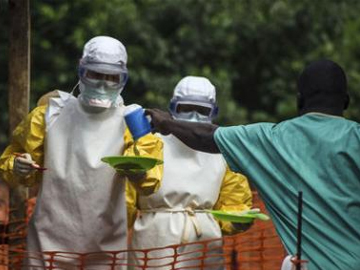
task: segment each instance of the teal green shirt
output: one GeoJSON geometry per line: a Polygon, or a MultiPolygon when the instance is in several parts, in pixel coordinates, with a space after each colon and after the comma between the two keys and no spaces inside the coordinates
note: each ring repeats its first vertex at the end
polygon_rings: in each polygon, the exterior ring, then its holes
{"type": "Polygon", "coordinates": [[[256,187],[267,207],[279,235],[287,250],[291,254],[296,254],[297,200],[298,191],[303,191],[303,223],[302,250],[303,258],[309,260],[308,266],[309,270],[360,270],[360,124],[340,117],[314,113],[310,113],[278,124],[265,123],[228,127],[219,127],[216,131],[214,137],[217,145],[232,170],[245,174],[256,187]]]}

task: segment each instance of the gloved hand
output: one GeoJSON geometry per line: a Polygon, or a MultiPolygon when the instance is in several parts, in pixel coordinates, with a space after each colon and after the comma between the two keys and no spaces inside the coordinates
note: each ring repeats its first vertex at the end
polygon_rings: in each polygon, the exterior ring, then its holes
{"type": "Polygon", "coordinates": [[[251,227],[254,223],[253,220],[252,222],[246,223],[232,223],[233,228],[238,232],[243,232],[251,228],[251,227]]]}
{"type": "Polygon", "coordinates": [[[136,173],[132,172],[129,170],[124,170],[120,173],[119,171],[118,173],[123,176],[125,176],[130,180],[128,181],[135,182],[140,182],[144,180],[146,176],[146,172],[142,172],[136,173]]]}
{"type": "MultiPolygon", "coordinates": [[[[237,231],[242,232],[248,230],[254,223],[253,221],[249,223],[232,223],[232,225],[235,229],[237,231]]],[[[238,213],[239,215],[252,214],[260,213],[260,209],[258,208],[252,208],[254,209],[250,209],[242,211],[238,213]]]]}
{"type": "Polygon", "coordinates": [[[22,177],[25,177],[31,174],[36,168],[35,169],[36,164],[35,161],[33,161],[30,154],[28,153],[24,153],[22,154],[17,156],[14,161],[14,165],[13,169],[16,174],[22,177]]]}

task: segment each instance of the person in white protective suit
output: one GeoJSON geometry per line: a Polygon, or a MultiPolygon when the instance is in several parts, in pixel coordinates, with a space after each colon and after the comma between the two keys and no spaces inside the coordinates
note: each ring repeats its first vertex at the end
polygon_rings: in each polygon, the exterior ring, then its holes
{"type": "MultiPolygon", "coordinates": [[[[0,171],[4,180],[13,186],[18,184],[31,185],[40,184],[36,207],[29,223],[27,241],[27,258],[24,262],[24,269],[44,269],[51,263],[43,261],[49,257],[41,252],[51,251],[87,253],[96,252],[96,256],[83,256],[84,269],[122,269],[120,266],[111,268],[111,254],[101,252],[125,250],[127,246],[127,223],[125,197],[125,175],[116,175],[114,169],[101,161],[101,157],[131,154],[131,136],[126,127],[123,116],[125,107],[121,94],[127,80],[127,53],[123,44],[115,38],[104,36],[97,36],[88,41],[85,45],[79,65],[79,85],[80,93],[77,98],[71,94],[59,91],[48,96],[49,100],[39,103],[44,105],[36,107],[14,131],[11,145],[6,148],[0,159],[0,171]],[[45,171],[38,171],[39,166],[47,167],[45,171]]],[[[159,189],[161,167],[157,167],[138,177],[134,175],[132,184],[138,193],[147,195],[159,189]]],[[[162,147],[161,141],[150,133],[138,141],[137,146],[141,155],[162,158],[156,155],[162,147]]],[[[58,269],[76,269],[81,263],[77,255],[64,253],[54,259],[52,266],[58,269]]],[[[127,264],[121,260],[117,262],[127,264]]]]}
{"type": "MultiPolygon", "coordinates": [[[[252,207],[252,194],[246,177],[230,171],[221,155],[194,151],[172,135],[165,136],[157,134],[162,140],[164,145],[163,152],[164,164],[162,184],[157,192],[149,196],[143,196],[130,187],[127,187],[127,199],[129,227],[132,227],[131,249],[150,249],[211,239],[217,239],[222,237],[222,233],[227,234],[237,233],[250,227],[244,224],[236,227],[229,222],[217,222],[211,214],[205,211],[211,209],[245,211],[252,207]]],[[[170,112],[173,118],[180,121],[210,122],[217,115],[216,94],[215,88],[208,79],[203,77],[187,76],[176,85],[170,105],[170,112]]],[[[198,245],[185,245],[177,249],[178,254],[177,261],[193,259],[187,262],[174,263],[176,269],[193,266],[191,269],[199,269],[200,260],[195,258],[199,253],[193,252],[197,249],[201,253],[204,246],[198,245]],[[191,252],[187,255],[180,255],[191,252]]],[[[147,266],[157,266],[157,269],[168,269],[174,261],[175,256],[173,248],[165,248],[147,253],[147,266]]],[[[205,252],[206,259],[204,269],[222,269],[223,260],[220,256],[211,260],[210,256],[221,253],[221,239],[207,247],[214,250],[205,252]]],[[[144,252],[134,252],[131,257],[130,263],[137,266],[144,266],[144,252]]]]}

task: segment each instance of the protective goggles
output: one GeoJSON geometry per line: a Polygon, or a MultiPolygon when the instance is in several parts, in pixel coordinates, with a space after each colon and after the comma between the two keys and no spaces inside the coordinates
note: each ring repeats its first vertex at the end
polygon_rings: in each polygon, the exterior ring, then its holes
{"type": "Polygon", "coordinates": [[[169,108],[173,116],[180,116],[181,113],[185,113],[194,112],[194,111],[202,115],[206,116],[210,119],[212,119],[216,117],[218,113],[218,108],[215,102],[210,101],[206,98],[204,98],[200,96],[188,96],[184,97],[175,97],[171,100],[169,108]]]}
{"type": "Polygon", "coordinates": [[[105,70],[104,65],[99,68],[99,65],[79,65],[79,77],[82,82],[87,85],[94,87],[99,87],[103,86],[107,88],[114,89],[119,89],[124,87],[126,83],[128,78],[128,74],[126,68],[122,69],[117,68],[111,69],[109,67],[105,70]]]}

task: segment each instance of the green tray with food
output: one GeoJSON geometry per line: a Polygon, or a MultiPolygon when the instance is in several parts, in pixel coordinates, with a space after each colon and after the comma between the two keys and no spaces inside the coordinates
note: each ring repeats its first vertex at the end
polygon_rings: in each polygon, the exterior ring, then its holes
{"type": "Polygon", "coordinates": [[[242,211],[233,211],[213,210],[208,210],[208,212],[212,214],[215,218],[220,220],[227,221],[235,223],[250,223],[257,219],[264,221],[270,220],[269,216],[265,214],[260,212],[260,209],[255,208],[257,209],[253,209],[242,211]]]}
{"type": "Polygon", "coordinates": [[[121,172],[132,173],[143,173],[163,163],[163,161],[155,158],[140,156],[106,156],[108,157],[103,157],[101,160],[106,163],[107,163],[117,171],[121,173],[121,172]]]}

